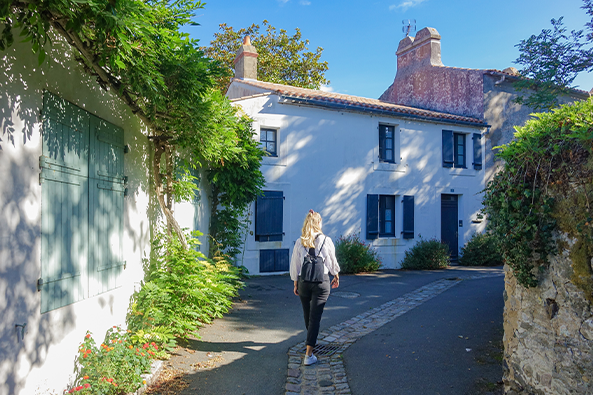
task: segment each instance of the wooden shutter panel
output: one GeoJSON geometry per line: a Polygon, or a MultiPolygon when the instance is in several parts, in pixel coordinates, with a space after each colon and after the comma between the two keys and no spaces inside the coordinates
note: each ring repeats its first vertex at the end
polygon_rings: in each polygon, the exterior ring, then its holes
{"type": "Polygon", "coordinates": [[[447,167],[450,168],[454,166],[454,149],[453,132],[449,130],[442,130],[442,155],[443,167],[447,167]]]}
{"type": "Polygon", "coordinates": [[[260,250],[260,271],[261,273],[266,272],[273,272],[274,268],[275,250],[260,250]]]}
{"type": "Polygon", "coordinates": [[[274,271],[289,271],[289,250],[287,249],[277,249],[276,251],[275,249],[275,254],[274,271]]]}
{"type": "Polygon", "coordinates": [[[41,213],[41,276],[38,285],[41,295],[41,313],[45,312],[85,299],[87,291],[85,280],[88,250],[88,148],[89,141],[88,124],[88,113],[68,102],[48,92],[44,92],[42,157],[40,157],[42,206],[41,213]]]}
{"type": "Polygon", "coordinates": [[[410,239],[414,238],[414,196],[403,196],[403,239],[410,239]]]}
{"type": "Polygon", "coordinates": [[[367,195],[367,207],[366,230],[366,238],[370,240],[378,238],[379,232],[379,195],[375,194],[367,195]]]}
{"type": "Polygon", "coordinates": [[[282,241],[283,231],[283,203],[284,199],[282,191],[265,191],[263,196],[259,196],[256,202],[256,217],[255,232],[256,240],[263,241],[282,241]]]}
{"type": "Polygon", "coordinates": [[[124,134],[123,129],[91,115],[90,173],[89,224],[89,268],[90,296],[96,295],[120,286],[119,280],[124,267],[123,250],[124,201],[124,134]]]}
{"type": "Polygon", "coordinates": [[[385,138],[386,140],[386,130],[385,126],[381,125],[379,125],[379,157],[380,161],[384,161],[386,157],[385,149],[386,145],[385,138]]]}
{"type": "Polygon", "coordinates": [[[481,170],[482,168],[482,150],[481,135],[477,133],[473,133],[473,148],[474,160],[473,165],[475,170],[481,170]]]}

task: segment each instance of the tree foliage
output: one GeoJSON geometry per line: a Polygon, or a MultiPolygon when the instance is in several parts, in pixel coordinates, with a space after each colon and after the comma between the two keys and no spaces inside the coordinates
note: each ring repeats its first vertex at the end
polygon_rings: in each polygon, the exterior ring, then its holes
{"type": "Polygon", "coordinates": [[[526,287],[537,286],[537,267],[544,268],[548,258],[556,253],[557,245],[554,241],[554,232],[563,231],[576,240],[582,262],[583,272],[589,283],[593,280],[590,262],[593,255],[593,173],[593,99],[562,106],[550,112],[535,114],[535,119],[529,121],[522,127],[518,127],[513,142],[499,148],[497,156],[504,160],[504,167],[487,186],[484,201],[485,211],[488,215],[488,225],[498,240],[505,261],[512,269],[519,283],[526,287]]]}
{"type": "Polygon", "coordinates": [[[538,36],[534,35],[516,45],[520,52],[520,57],[514,62],[522,66],[520,73],[524,78],[515,83],[516,90],[526,93],[517,99],[518,103],[527,105],[537,110],[548,110],[558,105],[557,97],[568,93],[574,80],[580,72],[593,70],[593,51],[589,46],[593,42],[593,0],[585,0],[583,8],[592,19],[586,26],[591,31],[587,34],[582,30],[568,32],[564,25],[562,17],[551,20],[552,28],[543,30],[538,36]]]}
{"type": "Polygon", "coordinates": [[[320,61],[323,50],[320,46],[314,52],[308,51],[309,40],[303,40],[301,31],[297,28],[294,35],[288,35],[286,30],[282,29],[278,30],[265,19],[261,26],[256,24],[237,30],[225,24],[220,24],[220,32],[214,34],[214,38],[209,47],[202,48],[207,56],[218,61],[227,70],[227,75],[217,79],[217,87],[225,93],[229,84],[229,77],[233,75],[235,56],[242,44],[243,38],[248,35],[251,37],[251,42],[258,52],[258,80],[313,89],[319,89],[320,86],[329,84],[324,75],[328,68],[327,61],[320,61]]]}
{"type": "MultiPolygon", "coordinates": [[[[40,64],[45,60],[45,47],[50,44],[54,33],[63,36],[76,52],[76,59],[89,74],[96,78],[101,86],[119,96],[148,127],[154,146],[153,176],[157,199],[167,222],[168,234],[180,236],[182,245],[186,246],[182,231],[171,212],[176,193],[184,192],[186,197],[191,180],[180,180],[175,169],[180,148],[191,153],[190,162],[202,161],[223,166],[225,162],[240,161],[245,154],[242,147],[237,144],[240,140],[237,134],[244,126],[244,122],[230,113],[228,101],[212,89],[214,80],[225,74],[216,62],[211,62],[198,47],[198,42],[180,31],[180,27],[189,23],[195,12],[204,5],[198,0],[177,0],[173,2],[165,0],[76,0],[30,1],[8,0],[0,4],[0,24],[4,25],[0,38],[0,50],[10,47],[17,33],[31,43],[32,50],[39,55],[40,64]],[[226,105],[225,115],[220,114],[221,108],[226,105]],[[219,122],[219,117],[223,117],[225,122],[219,122]]],[[[260,168],[252,165],[250,169],[257,175],[260,168]]]]}

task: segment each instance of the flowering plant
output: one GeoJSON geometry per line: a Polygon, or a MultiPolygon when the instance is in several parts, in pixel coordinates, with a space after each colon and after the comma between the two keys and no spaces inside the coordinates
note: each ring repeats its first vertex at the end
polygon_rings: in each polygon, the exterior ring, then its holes
{"type": "Polygon", "coordinates": [[[77,378],[74,385],[66,393],[92,395],[124,394],[134,392],[145,383],[141,375],[150,371],[151,359],[160,351],[155,343],[146,343],[141,346],[133,344],[130,338],[131,332],[115,326],[107,330],[104,342],[97,346],[90,332],[87,333],[83,342],[80,346],[76,363],[78,370],[77,378]]]}

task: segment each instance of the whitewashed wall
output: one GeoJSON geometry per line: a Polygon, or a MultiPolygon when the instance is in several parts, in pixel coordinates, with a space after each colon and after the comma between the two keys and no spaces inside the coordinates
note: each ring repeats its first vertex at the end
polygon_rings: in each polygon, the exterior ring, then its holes
{"type": "MultiPolygon", "coordinates": [[[[403,226],[401,198],[396,200],[396,237],[371,241],[379,250],[385,268],[399,268],[405,252],[421,238],[441,238],[441,193],[459,195],[459,219],[463,220],[463,227],[459,229],[459,247],[463,246],[473,233],[483,230],[483,223],[473,223],[481,207],[481,191],[484,187],[484,170],[476,171],[471,167],[473,151],[468,149],[468,169],[450,169],[442,167],[442,129],[464,133],[482,133],[483,129],[447,124],[405,120],[397,118],[279,103],[277,95],[261,95],[234,101],[255,120],[254,129],[271,128],[278,130],[279,158],[266,158],[262,167],[267,183],[265,190],[284,190],[284,238],[282,242],[256,242],[253,235],[248,235],[245,254],[241,261],[251,273],[259,273],[259,249],[292,248],[301,231],[304,218],[309,209],[322,212],[324,233],[334,238],[351,233],[360,233],[363,240],[366,236],[366,194],[411,195],[415,196],[415,238],[406,240],[399,236],[403,226]],[[378,163],[378,127],[380,123],[395,126],[396,142],[396,164],[378,163]]],[[[265,92],[234,82],[228,94],[230,98],[244,97],[265,92]]],[[[471,138],[467,138],[466,146],[471,149],[471,138]]],[[[255,230],[253,222],[250,231],[255,230]]]]}
{"type": "MultiPolygon", "coordinates": [[[[45,393],[63,393],[73,371],[77,349],[88,329],[101,341],[107,329],[114,325],[125,325],[125,317],[131,295],[143,277],[142,261],[150,255],[150,240],[159,211],[156,200],[151,198],[150,172],[152,168],[151,151],[144,126],[119,99],[98,87],[94,78],[85,75],[74,60],[67,45],[57,39],[43,65],[39,65],[28,44],[17,44],[0,55],[0,179],[0,319],[0,395],[15,395],[45,393]],[[122,286],[114,290],[40,315],[40,295],[35,287],[40,274],[40,241],[41,187],[39,183],[39,158],[42,153],[40,130],[44,90],[48,90],[84,109],[124,129],[124,139],[131,152],[125,155],[125,174],[129,177],[128,190],[124,208],[124,258],[127,264],[122,276],[122,286]],[[19,341],[14,325],[27,324],[24,341],[19,341]]],[[[209,210],[193,208],[192,219],[186,226],[207,230],[209,210]]],[[[180,209],[180,215],[187,218],[187,210],[180,209]]]]}

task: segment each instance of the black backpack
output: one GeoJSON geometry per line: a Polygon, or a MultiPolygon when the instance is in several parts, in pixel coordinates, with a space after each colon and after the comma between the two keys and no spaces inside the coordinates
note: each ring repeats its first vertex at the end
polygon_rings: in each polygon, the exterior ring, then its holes
{"type": "MultiPolygon", "coordinates": [[[[315,248],[309,248],[309,252],[304,258],[300,276],[301,280],[305,282],[318,283],[323,282],[324,278],[324,262],[322,257],[315,254],[315,248]]],[[[326,236],[320,248],[320,253],[325,243],[326,236]]]]}

